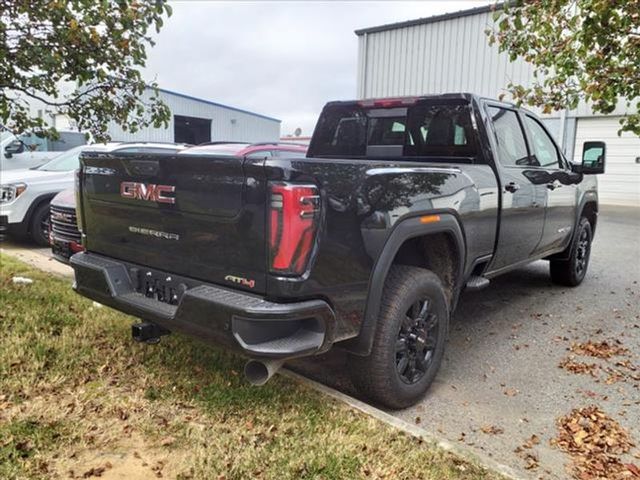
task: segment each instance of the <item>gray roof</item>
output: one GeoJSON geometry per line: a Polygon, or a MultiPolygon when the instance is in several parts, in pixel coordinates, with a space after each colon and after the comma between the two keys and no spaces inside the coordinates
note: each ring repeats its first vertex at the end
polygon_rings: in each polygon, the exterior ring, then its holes
{"type": "Polygon", "coordinates": [[[364,34],[375,33],[409,27],[413,26],[433,23],[475,15],[487,13],[502,8],[505,2],[500,2],[492,4],[478,7],[470,9],[422,18],[412,20],[377,26],[355,30],[356,35],[361,36],[364,34]]]}
{"type": "Polygon", "coordinates": [[[162,88],[157,88],[158,91],[164,93],[191,100],[206,104],[223,108],[230,110],[239,112],[254,116],[256,117],[281,123],[282,120],[257,113],[223,104],[200,98],[185,94],[162,88]]]}

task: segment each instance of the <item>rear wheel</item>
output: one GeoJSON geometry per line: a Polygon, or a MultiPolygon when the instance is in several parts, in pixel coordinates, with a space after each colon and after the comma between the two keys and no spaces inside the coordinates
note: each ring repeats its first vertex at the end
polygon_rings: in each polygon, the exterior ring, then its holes
{"type": "Polygon", "coordinates": [[[412,405],[424,395],[435,378],[443,357],[449,319],[449,314],[446,297],[441,281],[434,273],[421,268],[405,266],[393,266],[386,280],[378,323],[371,354],[366,357],[350,355],[349,364],[352,381],[359,392],[375,402],[390,408],[404,408],[412,405]]]}
{"type": "Polygon", "coordinates": [[[50,206],[49,202],[46,202],[37,207],[31,218],[30,231],[30,235],[33,241],[40,246],[45,247],[49,246],[49,237],[50,215],[50,206]]]}
{"type": "Polygon", "coordinates": [[[571,247],[570,256],[569,260],[550,260],[550,274],[553,282],[561,285],[570,286],[578,286],[583,280],[587,271],[590,257],[592,238],[592,229],[588,220],[583,217],[578,224],[578,228],[571,247]]]}

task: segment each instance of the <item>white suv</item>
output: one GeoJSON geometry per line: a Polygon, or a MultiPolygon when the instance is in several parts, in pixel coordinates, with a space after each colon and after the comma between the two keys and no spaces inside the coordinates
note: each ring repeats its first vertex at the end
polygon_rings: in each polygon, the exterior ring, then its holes
{"type": "Polygon", "coordinates": [[[87,141],[85,134],[81,132],[67,131],[61,131],[58,138],[54,140],[42,137],[34,133],[27,133],[16,136],[12,135],[2,138],[0,156],[0,172],[11,170],[31,168],[35,166],[40,165],[52,158],[75,147],[86,145],[87,141]]]}
{"type": "Polygon", "coordinates": [[[49,203],[52,197],[60,191],[72,187],[74,180],[74,172],[79,166],[79,156],[83,147],[76,147],[60,154],[48,162],[36,168],[5,171],[0,172],[0,234],[3,230],[8,233],[23,236],[28,234],[38,244],[42,246],[48,246],[49,203]]]}

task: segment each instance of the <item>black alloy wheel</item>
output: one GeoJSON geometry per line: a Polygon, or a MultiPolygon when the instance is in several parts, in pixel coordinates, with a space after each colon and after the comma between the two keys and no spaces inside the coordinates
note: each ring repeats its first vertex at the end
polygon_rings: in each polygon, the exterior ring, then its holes
{"type": "Polygon", "coordinates": [[[577,277],[584,277],[586,270],[590,253],[591,243],[590,233],[588,229],[581,229],[575,251],[576,260],[575,258],[575,269],[577,277]]]}
{"type": "Polygon", "coordinates": [[[431,304],[428,298],[414,303],[406,313],[406,317],[401,324],[396,344],[396,368],[401,380],[408,384],[415,384],[424,376],[433,361],[435,349],[438,342],[438,316],[430,308],[431,304]]]}
{"type": "Polygon", "coordinates": [[[572,242],[567,260],[550,260],[550,274],[553,282],[561,285],[570,286],[577,286],[583,281],[586,275],[590,258],[593,235],[593,231],[590,223],[587,218],[582,217],[577,227],[576,233],[572,242]]]}
{"type": "Polygon", "coordinates": [[[448,297],[442,282],[438,275],[424,268],[393,264],[386,279],[370,354],[366,356],[350,354],[348,364],[353,384],[361,395],[377,404],[394,409],[405,408],[416,403],[424,396],[435,378],[443,359],[450,315],[448,297]]]}

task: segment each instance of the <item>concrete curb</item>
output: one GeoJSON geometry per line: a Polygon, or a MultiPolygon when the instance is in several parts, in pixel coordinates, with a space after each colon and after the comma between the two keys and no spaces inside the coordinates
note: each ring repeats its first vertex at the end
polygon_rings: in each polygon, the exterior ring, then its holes
{"type": "Polygon", "coordinates": [[[42,249],[34,249],[26,248],[10,243],[4,243],[0,245],[0,253],[10,256],[40,270],[54,275],[60,277],[68,278],[73,277],[73,270],[68,266],[63,264],[49,256],[42,253],[42,249]]]}
{"type": "Polygon", "coordinates": [[[386,424],[402,431],[431,445],[454,454],[475,464],[498,473],[511,480],[525,480],[519,475],[509,466],[502,464],[487,456],[478,454],[438,436],[431,432],[396,417],[386,412],[325,385],[309,379],[284,367],[278,372],[282,375],[328,396],[386,424]]]}

